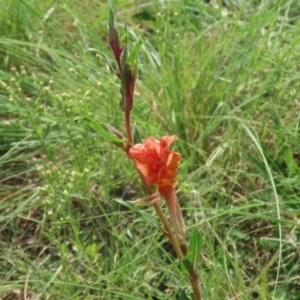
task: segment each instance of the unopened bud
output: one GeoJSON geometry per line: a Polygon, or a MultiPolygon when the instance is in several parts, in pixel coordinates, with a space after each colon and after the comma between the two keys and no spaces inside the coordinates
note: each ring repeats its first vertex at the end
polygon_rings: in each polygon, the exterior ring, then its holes
{"type": "Polygon", "coordinates": [[[127,154],[132,145],[124,138],[124,135],[112,126],[108,124],[109,125],[106,125],[107,130],[111,133],[117,137],[117,139],[115,139],[111,140],[112,143],[123,150],[124,150],[127,154]]]}
{"type": "Polygon", "coordinates": [[[115,128],[112,126],[108,124],[107,127],[108,131],[111,133],[112,133],[118,137],[118,138],[123,139],[124,139],[124,135],[115,128]]]}
{"type": "Polygon", "coordinates": [[[125,111],[129,111],[132,109],[133,99],[133,95],[135,86],[135,82],[137,77],[138,71],[137,54],[139,49],[141,45],[141,40],[139,40],[136,44],[132,50],[130,54],[126,53],[127,49],[125,46],[124,53],[122,53],[122,63],[121,86],[121,92],[123,99],[123,107],[125,111]]]}
{"type": "Polygon", "coordinates": [[[137,70],[135,63],[131,65],[127,64],[125,64],[125,65],[122,72],[121,83],[122,81],[122,91],[124,110],[131,110],[132,108],[133,100],[133,96],[135,85],[137,70]]]}
{"type": "Polygon", "coordinates": [[[110,8],[109,25],[109,29],[108,33],[109,37],[109,44],[111,49],[118,64],[119,70],[121,73],[121,66],[120,59],[122,51],[122,47],[120,46],[120,42],[118,33],[114,25],[114,15],[112,10],[110,8]]]}

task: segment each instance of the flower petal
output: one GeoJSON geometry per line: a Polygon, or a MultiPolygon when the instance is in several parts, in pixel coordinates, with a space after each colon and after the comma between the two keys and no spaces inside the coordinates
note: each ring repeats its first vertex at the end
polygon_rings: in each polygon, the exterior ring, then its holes
{"type": "Polygon", "coordinates": [[[175,187],[177,184],[176,176],[177,178],[177,169],[180,162],[181,157],[179,153],[174,152],[169,149],[169,146],[176,140],[176,136],[175,135],[171,136],[164,136],[158,140],[151,137],[145,140],[144,144],[136,144],[130,148],[128,154],[129,158],[133,159],[139,172],[143,176],[145,181],[149,186],[153,184],[157,185],[158,188],[161,187],[165,188],[170,187],[175,187]]]}

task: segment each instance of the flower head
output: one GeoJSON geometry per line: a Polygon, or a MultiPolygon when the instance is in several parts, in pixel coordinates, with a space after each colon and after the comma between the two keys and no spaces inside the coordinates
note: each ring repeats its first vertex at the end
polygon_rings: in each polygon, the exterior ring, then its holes
{"type": "Polygon", "coordinates": [[[177,185],[177,170],[181,157],[179,153],[174,152],[169,149],[169,146],[176,140],[176,136],[174,135],[169,137],[165,136],[157,140],[151,137],[145,140],[144,144],[137,144],[131,147],[128,154],[129,157],[134,160],[137,168],[144,178],[146,184],[150,186],[153,184],[157,186],[159,191],[168,189],[173,188],[177,185]]]}
{"type": "Polygon", "coordinates": [[[133,159],[139,172],[142,176],[145,183],[149,188],[153,184],[157,186],[158,192],[155,193],[134,201],[135,205],[143,205],[147,204],[150,205],[157,202],[160,198],[164,198],[167,204],[169,210],[171,222],[173,226],[178,243],[183,250],[182,251],[186,252],[185,245],[185,227],[178,201],[175,188],[177,184],[177,169],[181,158],[180,154],[170,150],[169,147],[176,139],[175,135],[169,137],[165,136],[157,140],[152,137],[145,140],[144,144],[136,144],[130,148],[128,154],[129,158],[133,159]]]}

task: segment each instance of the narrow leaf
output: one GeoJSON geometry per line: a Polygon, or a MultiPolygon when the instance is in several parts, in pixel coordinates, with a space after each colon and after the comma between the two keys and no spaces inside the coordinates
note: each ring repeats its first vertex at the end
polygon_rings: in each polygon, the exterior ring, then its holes
{"type": "Polygon", "coordinates": [[[128,25],[124,24],[124,33],[120,40],[121,44],[122,47],[127,46],[128,42],[128,31],[127,26],[128,25]]]}
{"type": "Polygon", "coordinates": [[[178,300],[190,300],[192,299],[190,294],[189,294],[187,289],[185,288],[180,292],[178,300]]]}
{"type": "Polygon", "coordinates": [[[268,174],[264,164],[262,163],[256,158],[250,154],[246,152],[244,152],[244,154],[249,162],[250,162],[255,169],[260,173],[263,178],[268,179],[268,174]]]}
{"type": "Polygon", "coordinates": [[[133,129],[133,136],[134,144],[141,144],[142,142],[142,140],[136,124],[135,122],[133,129]]]}
{"type": "Polygon", "coordinates": [[[190,238],[190,241],[188,249],[188,252],[186,257],[188,260],[192,265],[195,271],[197,268],[198,261],[199,259],[200,253],[203,247],[204,241],[202,237],[196,228],[192,231],[190,238]]]}
{"type": "Polygon", "coordinates": [[[137,54],[139,49],[140,48],[142,44],[141,40],[139,40],[135,45],[131,52],[126,61],[126,64],[131,65],[133,65],[135,63],[137,54]]]}
{"type": "Polygon", "coordinates": [[[48,137],[48,135],[50,131],[50,126],[48,123],[47,126],[43,131],[43,139],[45,142],[47,135],[48,137]]]}
{"type": "Polygon", "coordinates": [[[124,103],[125,103],[123,95],[124,94],[122,90],[119,92],[121,92],[122,98],[119,103],[119,107],[120,107],[122,111],[125,111],[125,107],[124,103]]]}
{"type": "Polygon", "coordinates": [[[193,273],[193,266],[190,260],[186,257],[181,261],[182,274],[183,273],[189,274],[193,273]]]}
{"type": "Polygon", "coordinates": [[[111,72],[112,71],[114,74],[116,71],[116,65],[115,61],[114,61],[106,55],[105,54],[105,53],[97,49],[93,48],[88,48],[87,50],[93,53],[96,53],[101,55],[106,61],[111,72]]]}
{"type": "Polygon", "coordinates": [[[114,27],[114,13],[112,9],[113,8],[110,8],[109,13],[109,27],[112,28],[114,27]]]}
{"type": "Polygon", "coordinates": [[[297,162],[295,161],[293,153],[290,149],[286,149],[284,152],[284,158],[286,165],[287,165],[290,172],[293,173],[297,172],[298,168],[297,162]]]}
{"type": "Polygon", "coordinates": [[[125,65],[128,58],[128,50],[127,39],[126,34],[127,36],[127,30],[125,34],[125,35],[122,39],[122,43],[123,47],[122,45],[123,50],[121,54],[121,64],[122,68],[124,68],[124,64],[125,65]]]}
{"type": "Polygon", "coordinates": [[[127,202],[120,199],[115,199],[115,201],[123,205],[129,209],[131,211],[137,215],[142,219],[148,223],[150,223],[155,226],[159,226],[159,224],[156,218],[150,214],[143,210],[140,210],[135,207],[135,206],[130,203],[127,202]]]}
{"type": "Polygon", "coordinates": [[[126,141],[118,138],[115,134],[110,133],[106,128],[106,125],[102,124],[99,124],[89,118],[85,117],[83,117],[82,120],[88,124],[91,127],[98,133],[104,137],[107,141],[115,143],[121,143],[126,144],[126,141]]]}

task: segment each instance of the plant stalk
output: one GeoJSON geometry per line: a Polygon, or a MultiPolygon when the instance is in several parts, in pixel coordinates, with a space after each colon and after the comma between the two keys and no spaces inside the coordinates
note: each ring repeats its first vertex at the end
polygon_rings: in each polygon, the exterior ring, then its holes
{"type": "Polygon", "coordinates": [[[126,129],[127,139],[130,144],[133,144],[133,140],[131,126],[130,109],[126,104],[126,99],[125,102],[125,123],[126,129]]]}
{"type": "Polygon", "coordinates": [[[196,271],[194,270],[193,269],[193,274],[190,273],[189,280],[194,294],[195,300],[202,300],[201,294],[200,292],[199,281],[199,277],[196,271]]]}
{"type": "MultiPolygon", "coordinates": [[[[165,216],[158,203],[154,203],[153,205],[156,212],[163,226],[164,232],[164,233],[168,238],[170,241],[177,256],[180,260],[184,259],[184,255],[174,234],[165,216]]],[[[152,194],[151,188],[147,185],[142,175],[137,168],[136,168],[145,187],[147,194],[150,195],[152,194]]]]}
{"type": "MultiPolygon", "coordinates": [[[[162,210],[158,203],[154,203],[153,205],[156,212],[158,216],[159,217],[164,229],[164,233],[168,238],[173,247],[174,250],[177,256],[180,260],[183,260],[186,254],[186,252],[187,246],[185,241],[183,240],[180,246],[178,240],[175,236],[162,210]]],[[[193,292],[195,299],[196,300],[202,300],[199,284],[199,277],[196,271],[193,269],[194,270],[189,270],[190,275],[188,276],[193,292]]],[[[151,188],[147,185],[144,179],[144,178],[137,168],[136,169],[145,187],[147,194],[150,195],[152,194],[151,188]]],[[[175,193],[176,199],[177,203],[178,201],[176,194],[175,193]]]]}
{"type": "Polygon", "coordinates": [[[163,224],[164,230],[165,235],[168,237],[175,251],[177,256],[180,260],[184,259],[184,255],[180,247],[178,242],[173,233],[171,228],[160,207],[157,202],[156,204],[153,204],[155,210],[160,219],[162,224],[163,224]]]}
{"type": "MultiPolygon", "coordinates": [[[[157,202],[153,204],[155,210],[163,226],[164,233],[168,238],[177,256],[181,260],[183,260],[186,254],[187,250],[187,246],[185,240],[185,227],[175,190],[174,188],[170,193],[163,195],[167,203],[167,205],[171,215],[171,220],[173,224],[175,231],[175,236],[161,208],[157,202]]],[[[128,142],[133,146],[133,140],[131,126],[130,108],[128,99],[125,99],[125,122],[127,138],[128,142]]],[[[196,271],[194,269],[188,273],[190,273],[189,279],[196,300],[202,300],[198,281],[199,277],[196,271]]],[[[152,190],[147,184],[143,176],[138,169],[135,164],[136,169],[144,185],[148,195],[152,195],[152,190]]]]}

